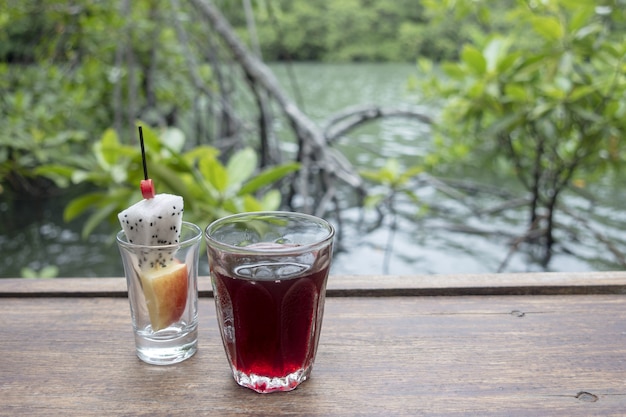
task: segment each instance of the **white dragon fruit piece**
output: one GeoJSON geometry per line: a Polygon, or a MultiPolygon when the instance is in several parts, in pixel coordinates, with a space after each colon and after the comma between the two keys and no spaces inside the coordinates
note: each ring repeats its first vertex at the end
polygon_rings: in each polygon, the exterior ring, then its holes
{"type": "MultiPolygon", "coordinates": [[[[169,194],[157,194],[152,198],[142,200],[119,213],[118,218],[129,243],[138,245],[155,246],[170,245],[179,243],[183,216],[183,197],[169,194]]],[[[141,269],[149,269],[165,267],[173,260],[171,250],[142,251],[138,264],[141,269]]]]}

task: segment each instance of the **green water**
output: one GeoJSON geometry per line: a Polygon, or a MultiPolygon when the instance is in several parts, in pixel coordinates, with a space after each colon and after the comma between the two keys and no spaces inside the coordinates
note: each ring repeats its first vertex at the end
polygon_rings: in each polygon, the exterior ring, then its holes
{"type": "MultiPolygon", "coordinates": [[[[429,183],[417,182],[414,189],[427,209],[418,217],[415,205],[400,202],[398,208],[410,217],[399,217],[395,232],[391,228],[391,217],[386,217],[379,228],[370,230],[377,221],[375,212],[352,207],[353,195],[343,194],[342,209],[343,217],[342,230],[343,238],[333,265],[333,273],[363,274],[382,273],[398,274],[495,272],[507,257],[511,236],[524,234],[527,214],[522,210],[510,210],[498,216],[476,216],[468,210],[466,203],[436,191],[429,183]],[[473,227],[474,233],[460,232],[458,228],[473,227]],[[480,234],[479,230],[501,231],[506,233],[480,234]]],[[[121,276],[123,272],[117,248],[113,240],[117,225],[104,225],[85,241],[80,238],[81,220],[66,225],[62,219],[62,208],[71,196],[63,195],[44,201],[0,201],[0,277],[20,277],[23,266],[38,270],[49,265],[57,265],[59,276],[85,276],[94,277],[121,276]]],[[[599,183],[587,185],[584,198],[580,193],[568,192],[562,205],[579,214],[583,221],[564,216],[556,218],[563,227],[555,234],[560,243],[547,268],[541,266],[535,248],[523,246],[507,261],[505,271],[568,271],[613,270],[621,268],[610,248],[626,253],[626,241],[623,236],[626,224],[626,213],[621,195],[622,178],[606,178],[599,183]]],[[[407,91],[407,80],[414,72],[411,65],[385,64],[298,64],[293,66],[299,94],[292,87],[285,68],[281,66],[272,67],[284,87],[295,97],[301,97],[300,106],[315,122],[322,124],[333,114],[349,107],[366,105],[389,106],[413,105],[428,113],[434,112],[413,93],[407,91]]],[[[431,146],[428,126],[403,119],[387,119],[359,128],[335,144],[358,169],[381,166],[386,158],[396,157],[406,166],[418,163],[431,146]]],[[[515,194],[521,191],[513,178],[498,177],[477,167],[449,174],[459,179],[480,182],[505,189],[515,194]]],[[[480,192],[473,197],[474,204],[487,208],[502,202],[480,192]]],[[[201,258],[201,274],[208,272],[204,254],[201,258]]]]}

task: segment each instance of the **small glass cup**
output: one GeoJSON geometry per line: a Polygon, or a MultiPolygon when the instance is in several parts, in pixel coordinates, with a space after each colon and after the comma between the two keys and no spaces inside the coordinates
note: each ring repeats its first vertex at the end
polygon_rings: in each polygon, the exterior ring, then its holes
{"type": "Polygon", "coordinates": [[[327,221],[310,215],[287,212],[251,212],[224,217],[210,224],[205,231],[211,278],[216,306],[218,323],[226,353],[235,381],[240,385],[261,393],[292,390],[309,377],[315,357],[322,323],[327,279],[331,263],[334,229],[327,221]]]}
{"type": "Polygon", "coordinates": [[[128,295],[135,338],[136,354],[144,362],[157,365],[167,365],[180,362],[194,355],[197,350],[197,333],[198,317],[197,313],[198,295],[197,284],[199,249],[202,238],[202,230],[194,224],[183,221],[181,230],[180,243],[171,245],[149,246],[129,243],[123,231],[117,233],[117,241],[121,255],[128,287],[128,295]],[[139,268],[139,259],[171,259],[167,266],[157,269],[139,268]]]}

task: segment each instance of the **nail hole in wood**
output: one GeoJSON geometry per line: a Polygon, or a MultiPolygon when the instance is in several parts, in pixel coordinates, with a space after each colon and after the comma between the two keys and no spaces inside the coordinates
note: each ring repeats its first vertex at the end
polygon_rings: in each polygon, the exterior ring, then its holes
{"type": "Polygon", "coordinates": [[[598,397],[595,395],[591,393],[583,391],[577,393],[576,398],[582,401],[589,402],[594,402],[598,401],[598,397]]]}

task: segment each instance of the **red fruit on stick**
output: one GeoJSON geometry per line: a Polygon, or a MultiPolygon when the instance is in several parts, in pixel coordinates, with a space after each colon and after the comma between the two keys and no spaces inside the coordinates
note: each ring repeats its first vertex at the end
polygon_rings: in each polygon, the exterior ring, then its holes
{"type": "Polygon", "coordinates": [[[148,174],[147,167],[144,145],[142,127],[138,126],[141,146],[142,160],[144,175],[144,180],[141,180],[140,187],[142,195],[145,199],[149,199],[154,198],[155,194],[155,188],[152,179],[148,178],[148,174]]]}
{"type": "Polygon", "coordinates": [[[154,184],[152,179],[148,179],[146,180],[141,180],[140,185],[142,195],[145,199],[149,199],[154,198],[155,194],[155,189],[154,184]]]}

